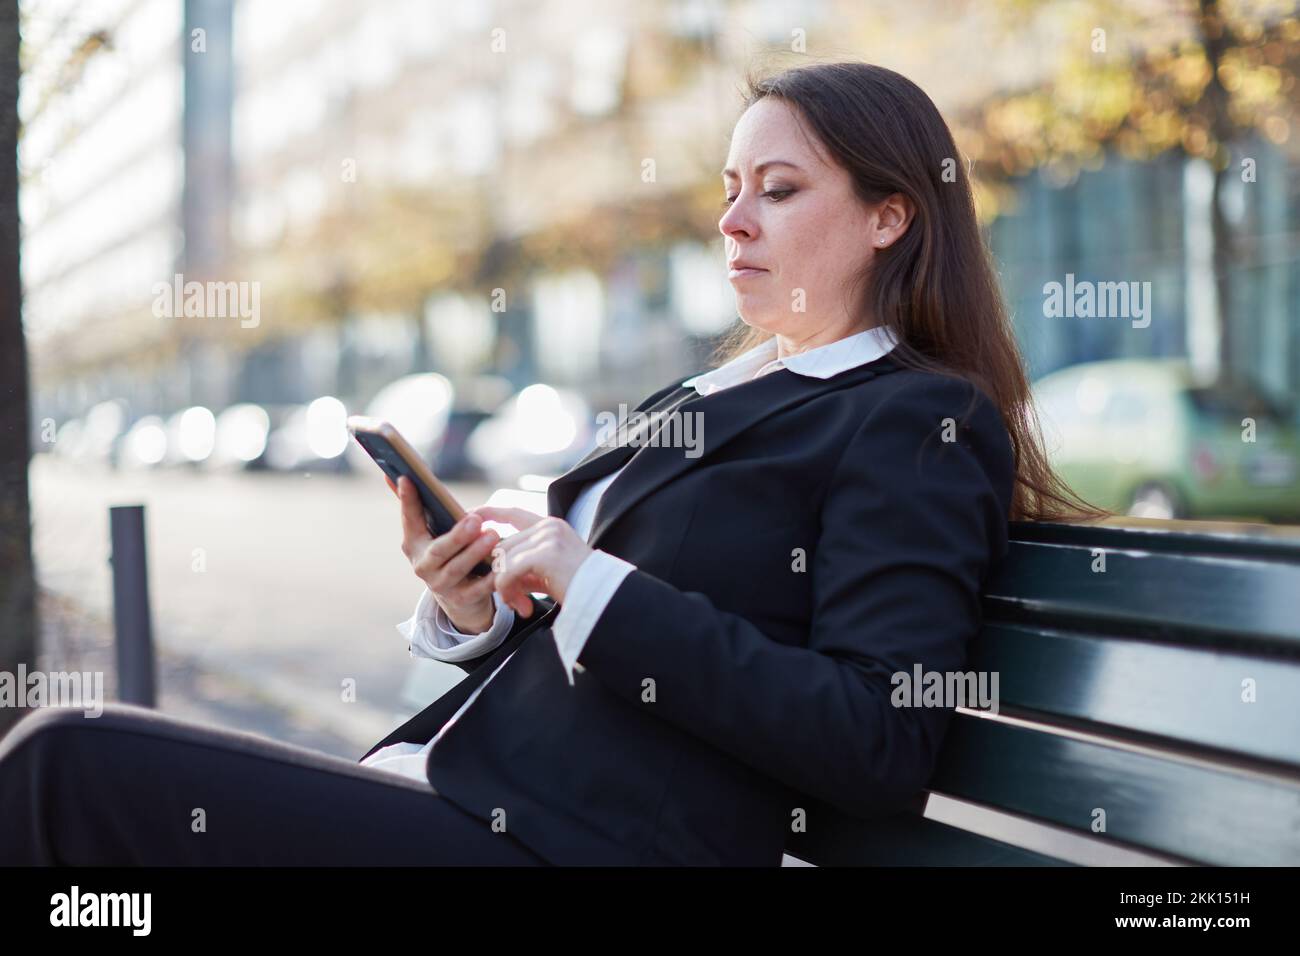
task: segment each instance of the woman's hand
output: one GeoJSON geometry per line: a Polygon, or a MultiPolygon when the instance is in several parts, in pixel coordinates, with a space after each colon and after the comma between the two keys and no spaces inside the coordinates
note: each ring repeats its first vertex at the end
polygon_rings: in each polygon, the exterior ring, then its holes
{"type": "Polygon", "coordinates": [[[481,518],[470,512],[450,531],[436,537],[431,536],[426,524],[425,514],[416,487],[407,477],[398,480],[398,494],[401,504],[403,533],[402,550],[410,562],[415,573],[426,585],[453,625],[466,634],[477,634],[490,628],[495,616],[495,606],[492,596],[495,589],[495,575],[490,573],[479,578],[469,577],[467,573],[481,561],[487,560],[500,537],[492,530],[479,533],[481,518]]]}
{"type": "Polygon", "coordinates": [[[562,604],[570,582],[578,567],[593,551],[565,520],[552,516],[543,517],[525,509],[484,505],[470,511],[488,520],[510,524],[520,530],[502,540],[492,552],[495,587],[505,602],[525,618],[531,615],[533,603],[529,593],[541,591],[562,604]]]}

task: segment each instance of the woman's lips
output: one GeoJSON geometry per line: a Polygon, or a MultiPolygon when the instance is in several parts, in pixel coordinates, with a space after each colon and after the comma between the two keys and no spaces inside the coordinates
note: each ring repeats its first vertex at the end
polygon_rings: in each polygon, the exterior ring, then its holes
{"type": "Polygon", "coordinates": [[[746,278],[766,274],[768,270],[752,268],[743,268],[739,269],[730,269],[727,277],[731,280],[746,278]]]}

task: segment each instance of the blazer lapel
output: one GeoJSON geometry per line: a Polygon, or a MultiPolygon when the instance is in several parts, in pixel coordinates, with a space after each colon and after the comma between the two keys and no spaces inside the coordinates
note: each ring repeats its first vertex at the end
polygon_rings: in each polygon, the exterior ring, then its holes
{"type": "Polygon", "coordinates": [[[563,517],[585,482],[595,480],[626,464],[626,469],[600,499],[588,544],[597,547],[603,534],[630,508],[657,488],[680,475],[753,425],[825,392],[856,385],[897,367],[887,355],[824,380],[783,369],[703,397],[692,388],[680,388],[643,413],[648,416],[657,410],[662,416],[657,420],[648,417],[639,430],[629,430],[627,444],[597,446],[574,467],[548,486],[548,514],[563,517]],[[688,457],[684,448],[647,447],[643,439],[634,445],[634,436],[651,436],[664,427],[667,415],[699,413],[700,455],[688,457]]]}
{"type": "MultiPolygon", "coordinates": [[[[642,422],[642,427],[629,431],[627,444],[598,444],[568,471],[551,482],[547,490],[548,515],[564,517],[584,485],[607,475],[625,464],[640,447],[633,443],[633,436],[640,437],[648,432],[653,420],[648,418],[642,422]]],[[[646,410],[647,416],[656,412],[663,414],[699,393],[692,388],[680,387],[646,410]]]]}

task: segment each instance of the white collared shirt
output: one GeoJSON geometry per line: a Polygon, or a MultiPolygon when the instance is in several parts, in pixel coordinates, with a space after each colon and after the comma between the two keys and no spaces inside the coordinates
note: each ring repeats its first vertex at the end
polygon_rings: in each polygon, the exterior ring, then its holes
{"type": "MultiPolygon", "coordinates": [[[[778,359],[776,338],[771,338],[721,366],[681,382],[704,396],[784,368],[797,374],[824,379],[872,361],[887,353],[897,342],[887,329],[876,327],[798,354],[778,359]]],[[[622,580],[636,566],[596,548],[577,569],[566,592],[566,600],[550,626],[565,673],[571,686],[583,667],[576,662],[587,639],[622,580]]],[[[514,611],[493,594],[496,612],[491,628],[477,635],[465,635],[455,628],[425,588],[411,618],[396,627],[407,641],[410,655],[450,662],[467,660],[490,652],[504,641],[514,622],[514,611]]],[[[360,763],[427,782],[426,764],[432,748],[513,656],[513,652],[483,681],[428,743],[398,742],[376,751],[360,763]]],[[[566,520],[584,540],[589,540],[599,500],[627,464],[583,488],[566,514],[566,520]]]]}

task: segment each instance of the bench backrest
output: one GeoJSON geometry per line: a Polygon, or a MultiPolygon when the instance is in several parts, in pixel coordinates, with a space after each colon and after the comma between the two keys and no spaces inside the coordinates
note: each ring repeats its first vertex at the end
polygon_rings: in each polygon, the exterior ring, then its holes
{"type": "MultiPolygon", "coordinates": [[[[972,647],[968,670],[998,673],[999,708],[996,716],[960,709],[953,719],[929,791],[1177,861],[1226,865],[1300,865],[1300,536],[1247,534],[1205,522],[1160,522],[1133,528],[1016,522],[1009,553],[985,589],[983,629],[972,647]]],[[[862,821],[812,800],[805,833],[793,834],[787,852],[815,864],[1053,864],[1061,861],[926,818],[916,808],[895,817],[862,821]]]]}

